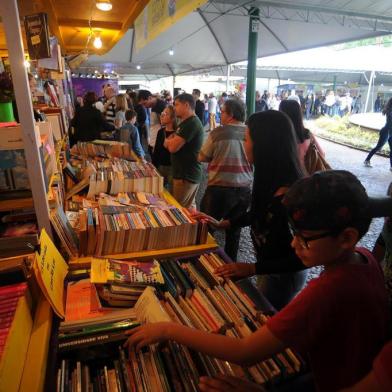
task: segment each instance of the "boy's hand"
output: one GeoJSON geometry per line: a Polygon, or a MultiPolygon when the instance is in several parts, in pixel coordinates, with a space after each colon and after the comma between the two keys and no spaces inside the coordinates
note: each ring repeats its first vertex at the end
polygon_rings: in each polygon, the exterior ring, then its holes
{"type": "Polygon", "coordinates": [[[219,221],[212,217],[204,213],[199,211],[196,211],[191,214],[192,218],[197,219],[195,220],[203,219],[207,220],[209,224],[210,224],[216,228],[225,229],[229,227],[230,227],[230,221],[228,220],[221,220],[219,221]]]}
{"type": "Polygon", "coordinates": [[[247,277],[251,276],[255,274],[255,264],[251,263],[230,263],[219,267],[214,271],[215,274],[224,278],[231,278],[238,279],[247,277]]]}
{"type": "Polygon", "coordinates": [[[238,377],[228,376],[222,375],[218,375],[215,377],[201,377],[200,380],[199,387],[202,392],[264,392],[266,391],[263,387],[259,385],[238,377]]]}
{"type": "Polygon", "coordinates": [[[135,347],[136,350],[139,350],[143,347],[152,344],[162,342],[168,340],[168,328],[174,323],[164,322],[157,323],[153,323],[144,325],[130,330],[125,332],[129,337],[123,346],[128,348],[135,347]]]}

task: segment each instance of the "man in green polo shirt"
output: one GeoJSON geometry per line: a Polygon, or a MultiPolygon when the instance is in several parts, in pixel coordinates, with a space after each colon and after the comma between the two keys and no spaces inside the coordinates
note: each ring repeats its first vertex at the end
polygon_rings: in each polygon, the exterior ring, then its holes
{"type": "Polygon", "coordinates": [[[176,114],[181,120],[178,130],[165,140],[164,145],[172,155],[171,157],[173,176],[173,197],[183,206],[195,210],[196,208],[195,198],[202,176],[202,166],[198,161],[198,155],[203,143],[204,133],[203,127],[199,119],[195,114],[195,102],[193,96],[189,94],[184,93],[177,96],[174,103],[176,114]]]}

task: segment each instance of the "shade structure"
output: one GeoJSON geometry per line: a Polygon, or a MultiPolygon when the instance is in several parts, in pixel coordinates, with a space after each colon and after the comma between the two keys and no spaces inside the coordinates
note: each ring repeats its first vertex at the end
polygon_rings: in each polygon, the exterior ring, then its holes
{"type": "Polygon", "coordinates": [[[212,0],[185,17],[137,52],[134,47],[134,31],[130,30],[114,49],[104,56],[91,56],[85,67],[96,67],[102,64],[109,64],[119,72],[130,74],[172,76],[235,63],[247,59],[248,19],[248,9],[252,6],[260,7],[258,57],[262,57],[299,50],[392,33],[392,5],[390,1],[348,0],[252,1],[212,0]],[[140,71],[135,67],[141,65],[140,71]],[[171,48],[174,53],[170,55],[171,48]]]}

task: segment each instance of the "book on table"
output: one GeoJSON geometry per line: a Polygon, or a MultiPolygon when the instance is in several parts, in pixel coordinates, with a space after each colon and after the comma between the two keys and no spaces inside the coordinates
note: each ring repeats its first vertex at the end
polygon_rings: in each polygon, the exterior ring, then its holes
{"type": "Polygon", "coordinates": [[[59,208],[51,212],[51,219],[55,230],[69,256],[73,258],[77,256],[99,256],[137,252],[145,250],[153,250],[183,247],[206,243],[208,234],[206,221],[193,219],[186,209],[172,205],[162,197],[148,193],[140,192],[122,192],[115,196],[102,194],[94,201],[87,199],[80,200],[81,196],[75,196],[78,202],[71,200],[72,206],[72,212],[62,212],[59,208]]]}
{"type": "MultiPolygon", "coordinates": [[[[213,376],[220,374],[243,377],[263,385],[279,383],[301,372],[303,365],[301,358],[291,350],[287,349],[269,359],[250,367],[243,367],[196,352],[174,342],[167,342],[164,346],[151,345],[140,351],[126,351],[121,347],[126,337],[124,330],[141,324],[168,321],[176,322],[191,327],[236,338],[242,338],[248,336],[268,319],[231,280],[222,280],[214,274],[215,267],[226,263],[217,253],[211,253],[180,260],[168,259],[159,261],[165,282],[163,287],[147,286],[132,309],[117,310],[99,307],[91,282],[87,279],[82,282],[70,283],[71,287],[84,288],[89,294],[89,300],[82,300],[80,290],[71,294],[76,302],[82,303],[87,313],[91,316],[91,309],[95,307],[95,316],[85,318],[85,323],[70,324],[67,318],[60,327],[61,338],[59,342],[61,354],[58,360],[57,380],[66,385],[72,384],[76,378],[85,381],[87,390],[99,390],[107,385],[116,385],[119,390],[137,391],[141,390],[172,391],[197,391],[199,377],[204,375],[213,376]],[[171,284],[178,289],[174,297],[170,291],[166,276],[173,280],[171,284]],[[113,315],[123,314],[123,322],[113,315]],[[187,289],[179,289],[180,285],[184,285],[187,289]],[[103,317],[97,317],[97,313],[101,313],[103,317]],[[188,280],[188,284],[184,284],[184,280],[188,280]],[[99,344],[101,338],[104,344],[99,344]],[[108,323],[108,317],[112,317],[108,323]]],[[[127,290],[127,286],[121,276],[117,289],[121,295],[122,289],[127,290]]],[[[106,281],[114,285],[115,273],[106,281]]]]}

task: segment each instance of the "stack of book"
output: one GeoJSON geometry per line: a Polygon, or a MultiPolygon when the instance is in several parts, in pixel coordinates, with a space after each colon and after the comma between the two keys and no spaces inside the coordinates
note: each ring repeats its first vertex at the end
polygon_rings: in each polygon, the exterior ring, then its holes
{"type": "MultiPolygon", "coordinates": [[[[266,321],[266,317],[256,310],[248,298],[232,282],[225,287],[216,286],[212,295],[196,287],[189,298],[180,296],[176,299],[167,291],[160,303],[171,320],[188,326],[237,338],[241,338],[249,335],[262,325],[266,321]]],[[[262,385],[276,383],[299,373],[303,365],[300,359],[291,349],[287,349],[271,358],[250,367],[245,368],[192,351],[175,343],[169,343],[164,349],[158,350],[167,358],[163,363],[172,363],[174,366],[164,366],[165,371],[157,377],[146,369],[138,367],[138,378],[143,380],[142,384],[152,379],[159,384],[159,390],[165,390],[165,380],[176,380],[178,386],[172,389],[177,390],[196,390],[191,386],[196,386],[200,376],[204,375],[213,376],[220,374],[243,377],[262,385]]],[[[146,289],[135,307],[137,315],[150,315],[148,307],[152,300],[147,301],[143,296],[154,294],[146,289]]],[[[140,363],[141,359],[136,358],[144,353],[134,353],[131,357],[133,366],[140,363]]],[[[157,362],[154,356],[150,354],[143,360],[157,362]]],[[[146,317],[141,322],[151,322],[150,318],[146,317]]],[[[154,352],[154,346],[149,346],[150,353],[154,352]]],[[[152,368],[160,365],[154,363],[152,368]]],[[[153,321],[162,321],[166,318],[153,321]]]]}
{"type": "Polygon", "coordinates": [[[68,199],[77,194],[86,188],[88,188],[87,198],[92,199],[97,195],[104,193],[114,195],[121,192],[144,192],[158,194],[164,190],[163,183],[163,178],[152,164],[148,162],[132,162],[122,159],[116,158],[106,159],[88,158],[81,163],[78,161],[72,160],[73,165],[68,163],[63,170],[69,181],[68,191],[66,197],[68,199]]]}
{"type": "Polygon", "coordinates": [[[31,312],[32,307],[30,294],[26,283],[21,283],[0,287],[0,391],[12,391],[17,390],[23,373],[24,364],[30,338],[33,323],[31,312]]]}
{"type": "Polygon", "coordinates": [[[83,279],[78,281],[69,282],[67,286],[66,308],[65,313],[65,320],[60,323],[59,332],[59,350],[64,351],[106,343],[125,339],[124,329],[128,329],[137,324],[136,317],[134,310],[129,308],[122,309],[103,307],[97,293],[96,286],[87,279],[83,279]]]}
{"type": "Polygon", "coordinates": [[[133,370],[124,349],[120,346],[113,350],[112,359],[103,358],[97,357],[95,361],[87,360],[78,360],[76,361],[71,358],[63,359],[57,373],[56,392],[75,391],[85,392],[94,391],[110,392],[123,391],[149,391],[146,389],[132,389],[135,384],[132,379],[133,375],[133,370]]]}
{"type": "MultiPolygon", "coordinates": [[[[218,374],[243,377],[262,385],[269,385],[281,382],[299,373],[303,367],[303,362],[290,348],[260,363],[246,368],[196,352],[174,342],[169,342],[163,346],[152,345],[141,351],[130,351],[129,356],[119,347],[126,338],[126,334],[117,333],[117,341],[114,333],[102,339],[113,343],[105,349],[106,355],[98,360],[96,354],[91,354],[86,361],[86,351],[73,352],[72,356],[68,355],[72,360],[63,359],[59,362],[58,373],[58,386],[62,381],[62,374],[66,374],[72,384],[72,373],[76,371],[76,380],[88,379],[94,390],[112,390],[107,385],[117,386],[114,390],[151,391],[198,391],[199,376],[207,375],[212,377],[218,374]]],[[[214,272],[215,268],[226,263],[218,254],[210,253],[194,258],[179,260],[167,259],[159,262],[164,285],[159,287],[147,286],[133,308],[134,318],[125,322],[137,321],[141,323],[172,321],[191,327],[236,338],[242,338],[250,335],[267,321],[267,316],[257,309],[249,297],[230,280],[218,277],[214,272]]],[[[102,262],[99,268],[105,277],[109,270],[114,276],[119,273],[106,262],[102,262]]],[[[89,346],[88,342],[78,342],[89,346]]]]}
{"type": "Polygon", "coordinates": [[[52,212],[51,218],[54,228],[70,257],[93,255],[106,255],[136,252],[144,250],[166,249],[206,243],[208,234],[208,223],[204,220],[196,220],[192,218],[186,209],[175,207],[162,198],[156,195],[139,192],[135,193],[121,193],[114,197],[102,194],[97,203],[85,203],[78,201],[72,207],[76,216],[75,222],[72,226],[65,213],[59,208],[52,212]],[[78,206],[83,209],[76,211],[78,206]]]}
{"type": "Polygon", "coordinates": [[[117,141],[103,140],[95,140],[91,142],[79,142],[72,147],[71,153],[75,155],[80,155],[86,157],[95,157],[99,156],[104,157],[114,157],[127,159],[138,160],[132,149],[128,143],[121,142],[117,141]]]}
{"type": "Polygon", "coordinates": [[[50,217],[52,225],[60,240],[62,245],[69,256],[70,257],[78,257],[79,239],[77,234],[75,230],[77,227],[73,228],[66,214],[60,205],[55,209],[51,210],[50,217]]]}
{"type": "Polygon", "coordinates": [[[102,192],[113,195],[122,192],[144,192],[158,194],[163,191],[163,178],[156,169],[150,162],[131,162],[123,159],[113,158],[102,161],[102,162],[90,159],[85,162],[86,167],[83,171],[90,174],[90,180],[88,194],[88,199],[102,192]]]}
{"type": "Polygon", "coordinates": [[[94,283],[97,290],[101,306],[128,307],[134,306],[140,296],[148,285],[159,285],[165,283],[161,273],[160,264],[155,260],[147,262],[113,260],[93,258],[91,262],[91,282],[94,283]]]}
{"type": "MultiPolygon", "coordinates": [[[[28,174],[22,135],[22,130],[20,125],[2,128],[0,142],[0,191],[4,197],[13,198],[17,198],[19,192],[22,197],[26,197],[26,192],[29,193],[27,197],[31,196],[31,190],[28,174]]],[[[37,127],[35,131],[40,148],[39,149],[46,188],[48,186],[50,179],[55,169],[55,151],[53,145],[53,138],[51,133],[42,134],[37,127]]]]}
{"type": "Polygon", "coordinates": [[[19,256],[6,258],[2,258],[0,265],[0,281],[4,284],[12,284],[17,283],[24,282],[30,277],[31,273],[30,271],[33,260],[33,256],[31,255],[25,256],[19,256]]]}

